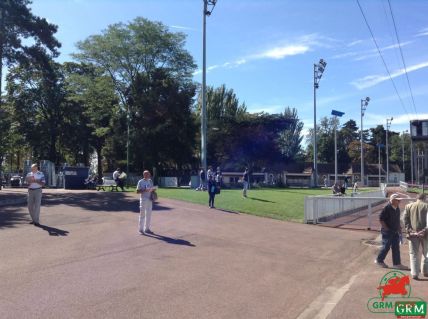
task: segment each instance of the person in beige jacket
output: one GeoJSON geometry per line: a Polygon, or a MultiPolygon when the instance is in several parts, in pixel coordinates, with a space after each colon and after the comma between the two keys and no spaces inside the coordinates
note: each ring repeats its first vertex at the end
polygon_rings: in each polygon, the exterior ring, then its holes
{"type": "Polygon", "coordinates": [[[409,242],[410,265],[412,278],[418,280],[421,268],[421,251],[422,249],[423,264],[422,271],[424,276],[428,278],[428,234],[427,223],[428,205],[425,201],[427,195],[423,193],[418,195],[417,201],[406,205],[403,216],[404,224],[409,242]]]}

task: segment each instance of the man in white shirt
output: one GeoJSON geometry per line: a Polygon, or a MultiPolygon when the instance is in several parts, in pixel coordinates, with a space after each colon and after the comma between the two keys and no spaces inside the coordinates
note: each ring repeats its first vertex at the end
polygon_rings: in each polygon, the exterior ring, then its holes
{"type": "Polygon", "coordinates": [[[140,209],[139,226],[139,230],[140,234],[154,234],[150,229],[151,223],[151,218],[153,203],[151,196],[151,192],[155,191],[156,187],[153,187],[153,183],[151,179],[151,173],[146,169],[143,173],[143,179],[139,180],[137,186],[136,192],[140,195],[140,209]]]}
{"type": "Polygon", "coordinates": [[[43,173],[38,170],[37,164],[33,164],[31,167],[31,172],[27,174],[26,179],[28,186],[28,209],[33,222],[30,222],[36,226],[40,226],[39,221],[41,200],[42,196],[42,188],[45,184],[45,177],[43,173]]]}

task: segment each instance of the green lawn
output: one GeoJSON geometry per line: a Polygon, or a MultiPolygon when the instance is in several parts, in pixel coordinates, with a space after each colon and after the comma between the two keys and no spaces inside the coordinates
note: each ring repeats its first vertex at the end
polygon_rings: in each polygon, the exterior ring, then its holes
{"type": "MultiPolygon", "coordinates": [[[[331,194],[331,189],[297,189],[291,188],[289,189],[255,189],[249,190],[247,199],[242,197],[242,190],[221,190],[221,194],[217,195],[215,199],[215,208],[240,212],[260,216],[283,220],[302,222],[304,217],[304,197],[311,195],[331,194]]],[[[207,192],[196,191],[192,189],[172,188],[160,188],[158,191],[159,198],[168,198],[190,202],[208,206],[208,196],[207,192]]]]}

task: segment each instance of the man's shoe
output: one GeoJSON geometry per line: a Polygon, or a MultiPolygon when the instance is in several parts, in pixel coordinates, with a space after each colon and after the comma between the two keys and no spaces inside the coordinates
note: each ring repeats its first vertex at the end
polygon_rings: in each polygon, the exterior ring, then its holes
{"type": "Polygon", "coordinates": [[[145,234],[143,230],[142,232],[140,229],[139,234],[144,235],[145,234]]]}
{"type": "Polygon", "coordinates": [[[40,223],[38,223],[34,222],[34,226],[39,227],[40,225],[40,223]]]}
{"type": "Polygon", "coordinates": [[[155,234],[149,229],[148,229],[143,232],[146,234],[155,234]]]}
{"type": "Polygon", "coordinates": [[[30,221],[32,222],[29,222],[29,224],[34,225],[34,221],[30,221]]]}
{"type": "Polygon", "coordinates": [[[393,267],[391,268],[402,270],[409,270],[409,268],[401,264],[397,265],[393,265],[393,267]]]}
{"type": "Polygon", "coordinates": [[[412,279],[416,280],[420,280],[419,279],[418,275],[412,275],[412,279]]]}
{"type": "Polygon", "coordinates": [[[375,262],[375,265],[376,263],[379,267],[384,268],[388,268],[388,265],[383,262],[379,262],[378,260],[373,261],[375,262]]]}

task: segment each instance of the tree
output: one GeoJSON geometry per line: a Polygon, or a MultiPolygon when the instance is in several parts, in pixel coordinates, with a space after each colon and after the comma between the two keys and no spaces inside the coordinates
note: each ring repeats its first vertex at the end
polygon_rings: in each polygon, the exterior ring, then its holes
{"type": "Polygon", "coordinates": [[[290,121],[288,128],[283,131],[279,134],[278,143],[278,147],[286,162],[291,162],[296,160],[301,154],[301,143],[304,136],[301,136],[301,132],[303,128],[303,122],[299,120],[296,109],[294,108],[287,107],[284,112],[283,116],[290,121]]]}
{"type": "MultiPolygon", "coordinates": [[[[71,63],[65,63],[64,67],[66,74],[66,85],[68,93],[68,100],[76,106],[72,109],[80,108],[81,112],[75,112],[73,120],[65,124],[72,128],[78,129],[76,130],[87,137],[82,140],[78,133],[68,137],[66,140],[72,141],[72,146],[78,147],[78,150],[86,147],[81,142],[85,142],[96,151],[98,162],[98,176],[103,176],[102,153],[104,147],[107,139],[113,132],[113,120],[114,114],[118,112],[118,100],[115,94],[113,82],[109,76],[103,75],[103,71],[90,65],[71,63]]],[[[64,132],[77,132],[74,130],[68,129],[64,132]]]]}
{"type": "MultiPolygon", "coordinates": [[[[185,37],[183,33],[170,33],[166,26],[159,22],[153,22],[140,17],[127,24],[122,23],[111,25],[100,35],[94,35],[77,44],[80,53],[73,55],[80,61],[100,68],[112,78],[117,93],[120,99],[122,115],[129,124],[138,121],[141,116],[138,103],[132,102],[139,99],[144,100],[144,94],[157,92],[151,91],[150,85],[142,84],[159,79],[159,69],[170,79],[175,79],[181,87],[188,87],[192,82],[192,74],[196,67],[192,57],[184,48],[185,37]],[[138,98],[137,93],[143,95],[138,98]]],[[[139,146],[138,134],[130,131],[130,136],[133,147],[139,146]]],[[[134,148],[133,153],[136,153],[134,148]]]]}
{"type": "MultiPolygon", "coordinates": [[[[235,134],[238,122],[242,120],[247,116],[245,103],[241,104],[232,89],[227,89],[224,84],[217,88],[209,86],[206,91],[207,97],[207,147],[208,162],[212,164],[219,164],[226,161],[231,157],[228,151],[230,148],[231,140],[235,134]]],[[[199,95],[197,104],[195,110],[195,115],[197,120],[197,124],[200,128],[200,117],[202,106],[202,96],[199,95]]]]}
{"type": "MultiPolygon", "coordinates": [[[[4,0],[0,2],[0,79],[2,78],[2,69],[4,61],[8,67],[18,64],[28,64],[42,58],[47,55],[48,49],[54,57],[58,55],[57,49],[61,46],[54,36],[58,27],[47,22],[46,19],[34,16],[28,6],[31,4],[31,0],[4,0]],[[31,39],[34,41],[27,41],[31,39]]],[[[0,92],[1,94],[1,82],[0,80],[0,92]]]]}
{"type": "Polygon", "coordinates": [[[173,76],[165,69],[159,68],[150,75],[141,74],[136,78],[135,89],[130,96],[127,102],[135,112],[135,116],[131,120],[131,125],[134,129],[132,133],[133,147],[132,160],[136,168],[159,166],[161,168],[173,168],[182,169],[184,165],[192,163],[192,157],[194,153],[196,128],[195,121],[192,115],[192,106],[196,88],[194,84],[183,82],[173,76]]]}
{"type": "Polygon", "coordinates": [[[8,101],[13,108],[13,116],[14,120],[18,125],[19,130],[33,149],[34,157],[38,159],[47,159],[59,165],[60,157],[58,151],[59,139],[66,108],[64,103],[66,93],[64,89],[64,79],[60,65],[52,61],[48,64],[34,64],[24,67],[15,67],[11,69],[7,77],[7,97],[8,101]]]}

